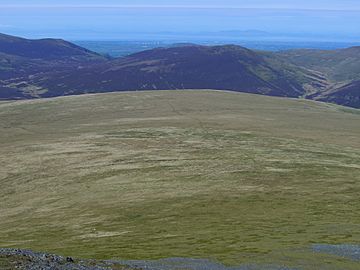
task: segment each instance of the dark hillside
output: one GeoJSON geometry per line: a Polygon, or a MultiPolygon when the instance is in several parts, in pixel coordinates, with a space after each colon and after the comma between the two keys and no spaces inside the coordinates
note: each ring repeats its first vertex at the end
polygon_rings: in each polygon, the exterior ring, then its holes
{"type": "MultiPolygon", "coordinates": [[[[51,89],[56,96],[59,92],[69,91],[73,93],[117,91],[126,90],[186,89],[221,89],[277,96],[298,97],[302,95],[304,91],[301,84],[288,77],[281,68],[274,66],[262,55],[247,49],[237,46],[218,46],[214,47],[198,46],[185,46],[187,47],[163,48],[142,52],[126,57],[113,60],[107,63],[92,66],[79,70],[62,74],[61,79],[53,78],[41,82],[39,77],[33,82],[36,84],[40,83],[41,87],[51,89]]],[[[54,95],[49,90],[48,95],[54,95]]]]}
{"type": "Polygon", "coordinates": [[[95,53],[71,43],[60,39],[48,39],[32,40],[0,34],[0,52],[3,53],[23,57],[35,59],[44,59],[48,60],[55,59],[60,59],[72,57],[81,57],[84,61],[86,57],[87,58],[94,59],[102,57],[95,53]]]}

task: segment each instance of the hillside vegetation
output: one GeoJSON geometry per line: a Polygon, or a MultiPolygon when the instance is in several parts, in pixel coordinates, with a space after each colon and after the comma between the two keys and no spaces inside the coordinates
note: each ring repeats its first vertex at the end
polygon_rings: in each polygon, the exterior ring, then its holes
{"type": "Polygon", "coordinates": [[[302,50],[293,50],[277,53],[284,56],[292,62],[297,65],[303,66],[314,70],[318,70],[322,72],[328,76],[330,80],[334,82],[341,81],[356,80],[360,80],[360,47],[350,47],[352,48],[333,50],[316,50],[312,49],[302,50]]]}
{"type": "Polygon", "coordinates": [[[158,91],[89,95],[26,101],[9,101],[0,103],[0,164],[0,247],[27,248],[83,258],[95,258],[154,259],[172,257],[212,258],[229,265],[252,263],[285,265],[302,269],[358,269],[358,262],[335,256],[312,252],[311,244],[358,244],[360,240],[360,207],[359,203],[360,181],[360,115],[358,110],[304,100],[277,98],[230,92],[189,90],[185,91],[158,91]]]}

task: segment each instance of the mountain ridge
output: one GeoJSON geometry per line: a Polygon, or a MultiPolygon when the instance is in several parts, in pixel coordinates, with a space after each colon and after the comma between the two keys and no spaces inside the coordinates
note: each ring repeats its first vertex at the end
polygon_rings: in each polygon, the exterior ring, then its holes
{"type": "Polygon", "coordinates": [[[31,40],[0,34],[0,99],[13,99],[51,97],[76,94],[133,90],[199,89],[217,89],[284,97],[307,98],[360,108],[360,91],[359,87],[360,75],[360,47],[353,47],[345,49],[328,51],[320,50],[292,50],[277,52],[254,51],[237,45],[223,45],[215,46],[189,45],[160,48],[144,51],[120,58],[110,59],[61,39],[49,39],[31,40]]]}

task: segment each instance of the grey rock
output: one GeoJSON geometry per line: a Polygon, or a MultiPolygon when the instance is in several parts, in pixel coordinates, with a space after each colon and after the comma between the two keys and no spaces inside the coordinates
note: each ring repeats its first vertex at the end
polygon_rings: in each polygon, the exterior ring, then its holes
{"type": "Polygon", "coordinates": [[[315,252],[324,253],[350,259],[356,261],[360,261],[360,245],[350,245],[348,244],[338,245],[320,244],[316,244],[312,246],[313,251],[315,252]]]}

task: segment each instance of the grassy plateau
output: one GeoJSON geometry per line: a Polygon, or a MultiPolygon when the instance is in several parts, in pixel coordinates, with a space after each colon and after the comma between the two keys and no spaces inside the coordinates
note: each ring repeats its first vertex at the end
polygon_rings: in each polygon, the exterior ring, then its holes
{"type": "Polygon", "coordinates": [[[0,247],[25,248],[84,258],[107,259],[113,258],[132,259],[156,259],[170,257],[211,258],[228,265],[253,263],[285,265],[305,269],[359,269],[359,263],[340,257],[312,252],[311,244],[360,244],[360,114],[358,110],[323,103],[218,91],[199,91],[187,90],[101,94],[26,101],[0,102],[0,247]]]}

